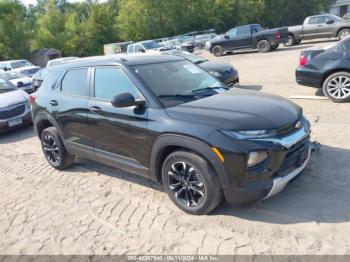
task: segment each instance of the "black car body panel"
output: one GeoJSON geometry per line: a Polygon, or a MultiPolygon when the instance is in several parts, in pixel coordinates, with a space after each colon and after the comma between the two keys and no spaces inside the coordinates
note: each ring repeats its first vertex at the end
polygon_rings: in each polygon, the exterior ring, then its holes
{"type": "Polygon", "coordinates": [[[296,70],[296,80],[298,84],[312,87],[321,88],[326,78],[331,74],[336,72],[345,71],[350,71],[350,40],[348,39],[338,43],[334,46],[326,49],[305,50],[301,52],[301,56],[305,56],[307,62],[305,65],[299,66],[296,70]]]}
{"type": "MultiPolygon", "coordinates": [[[[51,125],[56,127],[68,152],[73,154],[132,172],[160,182],[162,162],[169,153],[180,148],[198,153],[211,164],[219,178],[227,202],[238,204],[254,202],[276,192],[275,181],[293,172],[293,177],[301,172],[308,161],[303,157],[309,152],[308,145],[310,128],[307,120],[303,117],[301,108],[284,99],[253,91],[233,90],[188,102],[180,103],[176,105],[165,107],[153,90],[135,71],[135,66],[142,66],[160,63],[181,63],[186,60],[173,56],[150,56],[104,57],[91,58],[52,68],[49,76],[36,94],[36,98],[32,108],[35,130],[39,136],[44,128],[51,125]],[[109,101],[94,98],[94,83],[91,79],[96,79],[96,69],[100,67],[116,67],[126,73],[146,103],[142,106],[133,106],[121,108],[113,107],[109,101]],[[88,68],[88,80],[86,96],[74,96],[63,93],[61,89],[62,78],[68,72],[80,68],[88,68]],[[225,133],[241,130],[256,130],[260,129],[276,129],[273,135],[263,139],[253,138],[245,139],[235,138],[225,133]],[[251,167],[246,166],[249,152],[265,150],[269,157],[258,165],[251,167]],[[220,160],[213,147],[222,153],[224,161],[220,160]],[[288,172],[281,169],[284,165],[289,167],[288,172]],[[306,141],[304,146],[299,146],[300,141],[306,141]]],[[[187,61],[184,67],[188,67],[196,73],[202,70],[187,61]]]]}

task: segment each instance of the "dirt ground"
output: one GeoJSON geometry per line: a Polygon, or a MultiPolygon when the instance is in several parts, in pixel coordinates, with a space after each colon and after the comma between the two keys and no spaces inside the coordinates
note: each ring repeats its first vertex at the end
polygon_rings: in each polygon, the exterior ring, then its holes
{"type": "MultiPolygon", "coordinates": [[[[81,160],[66,172],[59,172],[49,167],[44,158],[37,139],[30,127],[0,136],[0,254],[209,254],[350,254],[350,125],[349,104],[336,104],[326,100],[292,100],[302,106],[312,125],[312,139],[320,142],[322,146],[320,152],[314,154],[306,170],[280,194],[268,200],[244,208],[223,204],[210,215],[197,217],[185,214],[174,206],[158,185],[137,176],[81,160]]],[[[315,95],[316,89],[299,86],[295,83],[294,73],[301,49],[329,45],[333,42],[312,42],[289,48],[283,48],[268,54],[246,52],[215,58],[202,51],[202,55],[221,61],[227,61],[239,70],[242,87],[280,95],[287,98],[291,95],[315,95]]]]}

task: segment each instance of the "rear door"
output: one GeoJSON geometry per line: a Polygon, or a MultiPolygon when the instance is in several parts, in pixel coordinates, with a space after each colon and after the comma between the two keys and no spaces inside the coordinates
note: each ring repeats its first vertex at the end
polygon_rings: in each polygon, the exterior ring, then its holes
{"type": "Polygon", "coordinates": [[[57,121],[63,133],[64,141],[70,151],[89,158],[93,156],[93,145],[92,134],[90,131],[88,120],[89,81],[89,68],[79,68],[77,69],[72,69],[66,72],[61,80],[58,91],[55,96],[49,97],[49,105],[48,109],[57,121]]]}
{"type": "Polygon", "coordinates": [[[90,111],[88,115],[90,124],[94,139],[94,149],[96,159],[100,162],[126,170],[141,175],[148,176],[147,169],[141,164],[146,156],[148,156],[148,148],[144,147],[149,139],[147,129],[148,111],[147,107],[141,108],[133,106],[124,108],[116,108],[112,106],[111,101],[113,97],[122,93],[127,92],[131,93],[136,98],[143,98],[141,93],[125,71],[120,66],[104,66],[94,68],[92,95],[89,104],[90,111]]]}

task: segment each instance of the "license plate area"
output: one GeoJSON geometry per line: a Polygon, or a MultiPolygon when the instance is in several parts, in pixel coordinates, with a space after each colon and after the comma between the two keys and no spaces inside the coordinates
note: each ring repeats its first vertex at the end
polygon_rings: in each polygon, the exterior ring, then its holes
{"type": "Polygon", "coordinates": [[[8,120],[8,123],[9,127],[18,126],[16,125],[21,125],[23,123],[22,118],[18,117],[19,118],[15,118],[8,120]]]}

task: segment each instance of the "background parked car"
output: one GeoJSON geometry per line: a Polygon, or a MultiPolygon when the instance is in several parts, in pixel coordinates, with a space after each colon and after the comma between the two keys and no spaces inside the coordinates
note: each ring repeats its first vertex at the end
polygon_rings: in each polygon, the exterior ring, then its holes
{"type": "Polygon", "coordinates": [[[234,50],[247,49],[258,49],[262,53],[268,52],[272,50],[277,49],[280,43],[286,41],[288,36],[288,32],[287,28],[282,28],[266,30],[257,24],[253,24],[236,27],[231,29],[224,34],[214,38],[206,43],[206,49],[208,50],[216,56],[220,56],[228,52],[233,52],[234,50]]]}
{"type": "Polygon", "coordinates": [[[14,71],[19,72],[31,77],[31,76],[39,70],[40,70],[40,67],[34,65],[30,62],[26,60],[11,60],[7,61],[1,61],[0,64],[0,69],[2,69],[4,71],[14,71]]]}
{"type": "Polygon", "coordinates": [[[48,74],[48,70],[47,68],[43,68],[37,72],[32,76],[32,84],[34,91],[37,91],[40,87],[44,79],[48,74]]]}
{"type": "Polygon", "coordinates": [[[77,57],[60,57],[62,58],[53,59],[49,61],[48,62],[46,67],[50,67],[51,66],[63,64],[63,63],[68,62],[79,58],[77,57]]]}
{"type": "Polygon", "coordinates": [[[19,88],[28,93],[32,93],[34,90],[33,86],[32,85],[32,79],[29,77],[21,73],[13,71],[8,71],[6,72],[0,72],[0,77],[9,81],[14,85],[19,88]]]}
{"type": "Polygon", "coordinates": [[[330,99],[335,102],[345,102],[350,101],[350,38],[340,42],[332,47],[324,49],[306,50],[301,51],[300,64],[296,71],[296,80],[299,84],[323,89],[324,94],[330,99]]]}
{"type": "Polygon", "coordinates": [[[0,78],[0,132],[4,132],[9,130],[15,128],[32,123],[31,112],[29,101],[29,95],[25,92],[23,90],[19,89],[7,80],[0,78]]]}
{"type": "Polygon", "coordinates": [[[325,14],[323,15],[319,15],[307,17],[305,19],[303,25],[288,27],[289,35],[288,40],[285,45],[289,46],[300,43],[303,40],[309,40],[321,38],[325,38],[338,37],[339,41],[350,37],[350,21],[346,20],[334,15],[330,14],[325,14]]]}
{"type": "Polygon", "coordinates": [[[147,41],[142,41],[128,45],[127,49],[127,53],[129,54],[134,53],[159,53],[160,51],[164,51],[169,49],[171,47],[165,47],[159,44],[160,43],[154,40],[145,40],[147,41]]]}
{"type": "Polygon", "coordinates": [[[215,33],[209,33],[211,34],[206,34],[196,35],[194,38],[195,46],[200,49],[204,48],[207,41],[209,41],[217,36],[219,36],[215,33]]]}
{"type": "Polygon", "coordinates": [[[185,51],[173,50],[169,50],[171,51],[162,52],[162,54],[174,55],[182,57],[197,65],[214,76],[218,79],[223,82],[228,86],[232,86],[237,83],[239,83],[239,78],[238,71],[233,67],[230,64],[222,62],[215,62],[209,61],[206,59],[200,56],[185,51]]]}

